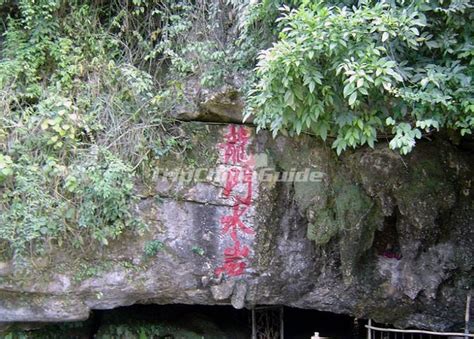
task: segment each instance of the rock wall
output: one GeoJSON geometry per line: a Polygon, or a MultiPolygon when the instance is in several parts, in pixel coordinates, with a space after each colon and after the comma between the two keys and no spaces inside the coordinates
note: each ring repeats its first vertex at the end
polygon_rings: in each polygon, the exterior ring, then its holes
{"type": "Polygon", "coordinates": [[[238,308],[259,305],[284,305],[348,314],[405,327],[410,326],[435,329],[458,328],[463,322],[466,295],[473,285],[473,225],[474,213],[472,197],[473,156],[443,141],[421,142],[409,156],[402,157],[382,143],[374,149],[359,149],[337,158],[330,148],[308,136],[294,138],[278,137],[274,139],[264,131],[257,134],[251,126],[186,122],[181,125],[194,146],[183,154],[166,156],[157,163],[153,180],[135,184],[141,199],[133,209],[149,228],[141,234],[125,234],[107,247],[97,248],[92,245],[81,253],[53,253],[50,259],[34,258],[34,271],[20,272],[10,263],[0,263],[0,322],[85,320],[91,309],[106,309],[138,303],[174,304],[231,304],[238,308]],[[151,254],[146,249],[151,244],[155,246],[151,254]]]}

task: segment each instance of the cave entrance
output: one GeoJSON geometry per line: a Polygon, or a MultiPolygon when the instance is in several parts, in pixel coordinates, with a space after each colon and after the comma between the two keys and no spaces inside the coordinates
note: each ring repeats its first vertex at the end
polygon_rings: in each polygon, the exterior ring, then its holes
{"type": "Polygon", "coordinates": [[[276,306],[258,306],[251,310],[247,309],[238,310],[226,305],[207,306],[195,305],[135,305],[111,310],[94,312],[99,330],[96,332],[101,333],[100,328],[126,325],[139,323],[169,327],[169,333],[155,338],[172,339],[189,338],[183,333],[190,333],[201,335],[205,338],[245,339],[249,338],[260,339],[310,339],[316,331],[322,336],[342,339],[365,338],[364,331],[359,334],[357,324],[352,317],[332,313],[313,310],[276,306]],[[284,331],[282,337],[280,331],[284,331]]]}
{"type": "Polygon", "coordinates": [[[447,338],[448,333],[441,336],[418,333],[392,333],[389,325],[370,322],[369,327],[374,329],[369,335],[366,328],[367,320],[358,320],[346,315],[287,307],[261,306],[252,310],[244,309],[238,310],[226,305],[205,306],[197,305],[164,305],[149,304],[145,305],[135,305],[108,310],[94,310],[87,321],[50,324],[17,324],[3,332],[0,328],[0,338],[16,338],[99,339],[244,339],[252,338],[253,320],[258,316],[260,320],[261,329],[269,329],[258,333],[257,339],[282,339],[279,330],[283,324],[284,339],[311,339],[318,331],[321,338],[344,339],[366,338],[373,339],[426,339],[447,338]],[[268,326],[263,326],[266,321],[268,326]]]}
{"type": "Polygon", "coordinates": [[[289,307],[283,307],[284,317],[284,339],[310,339],[317,331],[321,337],[326,337],[344,339],[361,338],[365,338],[363,330],[363,325],[359,326],[359,322],[352,317],[345,315],[306,309],[293,308],[289,307]]]}
{"type": "MultiPolygon", "coordinates": [[[[285,307],[269,307],[259,306],[255,313],[248,309],[238,310],[226,305],[205,306],[197,305],[170,305],[140,304],[108,310],[94,310],[87,321],[79,322],[32,326],[28,324],[27,336],[21,336],[17,338],[59,338],[82,339],[90,338],[115,339],[151,338],[156,339],[189,339],[193,338],[220,339],[247,339],[252,338],[252,315],[260,318],[261,329],[271,330],[271,322],[283,323],[284,339],[310,339],[317,331],[322,336],[327,336],[333,338],[365,338],[364,333],[360,336],[354,333],[354,319],[348,316],[302,309],[285,307]],[[264,327],[265,321],[270,326],[264,327]]],[[[257,339],[281,339],[280,333],[273,328],[273,332],[260,332],[257,339]]]]}
{"type": "Polygon", "coordinates": [[[340,315],[327,312],[321,312],[313,310],[309,310],[277,306],[259,306],[251,309],[252,319],[252,339],[276,339],[293,338],[297,339],[302,338],[308,339],[318,332],[320,336],[335,338],[360,338],[358,322],[348,316],[340,315]]]}

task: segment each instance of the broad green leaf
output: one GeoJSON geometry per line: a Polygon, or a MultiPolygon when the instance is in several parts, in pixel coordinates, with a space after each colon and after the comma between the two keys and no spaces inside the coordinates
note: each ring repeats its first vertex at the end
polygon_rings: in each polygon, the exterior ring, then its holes
{"type": "Polygon", "coordinates": [[[357,98],[357,92],[353,92],[349,98],[348,102],[350,106],[354,106],[353,105],[355,102],[357,98]]]}

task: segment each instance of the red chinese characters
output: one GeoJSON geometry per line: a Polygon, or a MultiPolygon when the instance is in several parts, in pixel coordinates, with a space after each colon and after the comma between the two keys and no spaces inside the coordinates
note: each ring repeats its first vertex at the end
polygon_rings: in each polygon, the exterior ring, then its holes
{"type": "Polygon", "coordinates": [[[247,261],[250,251],[249,246],[242,245],[238,236],[244,234],[251,235],[255,233],[243,220],[252,204],[252,197],[253,189],[252,184],[253,166],[253,162],[251,158],[247,153],[247,149],[249,138],[249,132],[242,126],[230,125],[228,132],[225,136],[225,143],[218,145],[222,151],[221,159],[225,165],[232,166],[225,172],[225,181],[222,196],[227,199],[232,199],[233,205],[229,214],[222,217],[220,221],[223,235],[229,236],[232,241],[233,245],[224,249],[224,263],[214,271],[216,275],[226,274],[230,276],[237,276],[243,274],[247,266],[247,261]],[[244,192],[236,193],[237,187],[243,188],[244,192]]]}
{"type": "Polygon", "coordinates": [[[236,276],[241,275],[245,271],[246,265],[245,258],[247,258],[249,254],[249,248],[246,246],[241,247],[238,240],[234,242],[234,247],[229,247],[224,250],[224,264],[220,267],[215,270],[216,275],[221,275],[219,274],[225,273],[231,276],[236,276]]]}
{"type": "Polygon", "coordinates": [[[249,207],[239,202],[233,206],[233,211],[232,215],[228,215],[221,218],[221,223],[223,226],[223,233],[225,234],[229,233],[233,241],[237,241],[237,231],[241,231],[247,234],[254,234],[254,231],[243,223],[241,219],[249,207]]]}
{"type": "Polygon", "coordinates": [[[246,149],[249,139],[249,135],[245,128],[241,126],[230,125],[228,133],[224,136],[227,141],[219,146],[223,151],[223,161],[225,164],[240,165],[244,163],[247,159],[246,149]]]}

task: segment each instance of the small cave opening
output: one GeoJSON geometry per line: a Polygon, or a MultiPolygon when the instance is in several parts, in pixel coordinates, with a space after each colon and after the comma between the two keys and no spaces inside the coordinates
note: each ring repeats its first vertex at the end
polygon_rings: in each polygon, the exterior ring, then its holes
{"type": "Polygon", "coordinates": [[[290,339],[310,339],[317,331],[321,337],[340,338],[366,338],[364,324],[349,316],[313,310],[274,306],[259,306],[253,312],[249,309],[238,310],[226,305],[217,305],[211,306],[172,304],[172,305],[139,304],[108,310],[93,310],[88,320],[81,322],[27,325],[19,326],[12,338],[59,338],[82,339],[90,338],[115,339],[143,338],[166,339],[195,339],[199,338],[226,339],[251,339],[253,329],[259,339],[282,339],[279,332],[283,321],[283,338],[290,339]],[[272,313],[278,315],[273,318],[272,313]]]}
{"type": "Polygon", "coordinates": [[[401,250],[399,240],[399,235],[397,229],[397,221],[399,212],[397,208],[395,208],[392,214],[385,217],[381,229],[376,230],[374,236],[373,247],[377,255],[389,258],[401,259],[401,250]]]}

